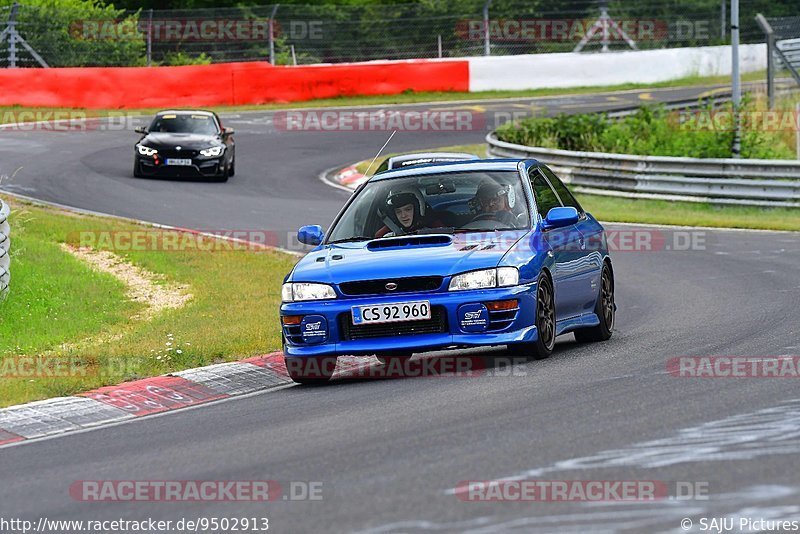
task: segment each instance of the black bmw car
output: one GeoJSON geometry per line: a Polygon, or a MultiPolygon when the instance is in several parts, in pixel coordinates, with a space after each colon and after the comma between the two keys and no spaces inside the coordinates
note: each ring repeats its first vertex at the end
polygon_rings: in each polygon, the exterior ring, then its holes
{"type": "Polygon", "coordinates": [[[235,173],[235,148],[232,129],[223,127],[217,115],[213,112],[196,110],[187,110],[175,111],[170,110],[159,112],[148,127],[137,128],[136,132],[142,135],[135,148],[134,177],[178,177],[211,178],[220,181],[225,181],[235,173]]]}

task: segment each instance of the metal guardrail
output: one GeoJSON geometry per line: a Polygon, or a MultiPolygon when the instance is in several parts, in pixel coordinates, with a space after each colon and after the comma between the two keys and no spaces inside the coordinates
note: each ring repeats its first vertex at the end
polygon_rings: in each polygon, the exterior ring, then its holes
{"type": "Polygon", "coordinates": [[[709,159],[680,157],[650,156],[573,151],[525,146],[499,141],[494,131],[486,136],[490,156],[536,159],[553,167],[555,172],[577,192],[634,198],[649,198],[735,205],[779,207],[800,207],[800,161],[778,160],[709,159]]]}
{"type": "Polygon", "coordinates": [[[0,199],[0,301],[7,293],[10,282],[10,227],[8,219],[10,212],[9,205],[0,199]]]}

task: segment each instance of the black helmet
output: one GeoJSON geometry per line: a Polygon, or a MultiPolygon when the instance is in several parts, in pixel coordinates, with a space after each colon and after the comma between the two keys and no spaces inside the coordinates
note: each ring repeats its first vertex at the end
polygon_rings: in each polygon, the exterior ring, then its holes
{"type": "Polygon", "coordinates": [[[508,194],[508,187],[493,181],[491,182],[483,182],[476,191],[476,198],[480,200],[486,200],[497,197],[503,196],[508,194]]]}

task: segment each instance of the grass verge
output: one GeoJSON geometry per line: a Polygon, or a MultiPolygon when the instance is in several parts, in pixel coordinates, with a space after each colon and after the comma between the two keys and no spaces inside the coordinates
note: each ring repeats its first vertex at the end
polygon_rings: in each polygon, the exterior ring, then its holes
{"type": "MultiPolygon", "coordinates": [[[[576,194],[582,206],[600,220],[611,222],[618,222],[753,229],[800,231],[800,210],[793,208],[767,208],[736,206],[721,206],[703,203],[682,202],[644,199],[632,199],[583,194],[576,194]]],[[[425,151],[465,152],[475,154],[481,157],[487,157],[487,147],[484,143],[433,148],[425,151]]],[[[355,167],[364,174],[371,160],[360,161],[355,167]]],[[[389,154],[384,157],[390,157],[397,154],[389,154]]],[[[380,160],[374,166],[379,166],[380,160]]]]}
{"type": "Polygon", "coordinates": [[[125,300],[125,285],[110,275],[96,272],[60,248],[60,243],[81,244],[81,236],[112,235],[119,236],[166,235],[160,230],[107,218],[80,215],[12,200],[12,285],[8,298],[0,304],[0,407],[83,391],[110,384],[269,352],[280,348],[279,317],[280,285],[297,258],[280,252],[243,250],[226,244],[210,252],[195,235],[181,234],[180,247],[139,247],[135,250],[114,250],[113,243],[98,238],[96,249],[110,250],[128,262],[158,276],[158,283],[188,286],[194,298],[184,307],[162,312],[148,319],[137,318],[144,305],[125,300]],[[30,374],[19,372],[29,356],[46,365],[30,374]]]}
{"type": "MultiPolygon", "coordinates": [[[[691,76],[653,84],[623,84],[619,85],[566,88],[547,88],[531,90],[466,92],[409,92],[393,95],[353,96],[311,100],[303,102],[231,106],[211,106],[205,108],[221,113],[233,113],[241,111],[264,111],[285,109],[408,104],[435,102],[537,97],[573,95],[642,89],[648,89],[725,84],[730,82],[730,76],[713,76],[709,77],[691,76]]],[[[66,114],[54,118],[91,118],[112,115],[117,116],[121,113],[137,115],[152,115],[162,108],[108,109],[40,108],[33,108],[18,106],[0,106],[0,124],[7,123],[40,120],[43,113],[61,113],[66,114]],[[38,118],[18,117],[22,111],[35,111],[38,118]],[[80,112],[77,116],[69,113],[80,112]]],[[[761,81],[765,79],[765,73],[761,71],[743,74],[742,81],[761,81]]]]}

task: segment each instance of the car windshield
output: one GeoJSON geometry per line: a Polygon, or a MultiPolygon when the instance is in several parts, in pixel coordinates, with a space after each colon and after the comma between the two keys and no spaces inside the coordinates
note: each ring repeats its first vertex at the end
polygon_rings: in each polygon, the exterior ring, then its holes
{"type": "Polygon", "coordinates": [[[363,240],[413,234],[528,229],[530,222],[528,207],[519,175],[516,171],[471,171],[371,181],[357,194],[330,232],[327,243],[363,240]]]}
{"type": "Polygon", "coordinates": [[[214,119],[211,115],[199,114],[166,114],[157,116],[153,121],[149,129],[150,132],[181,133],[203,134],[212,135],[218,133],[217,125],[214,119]]]}

